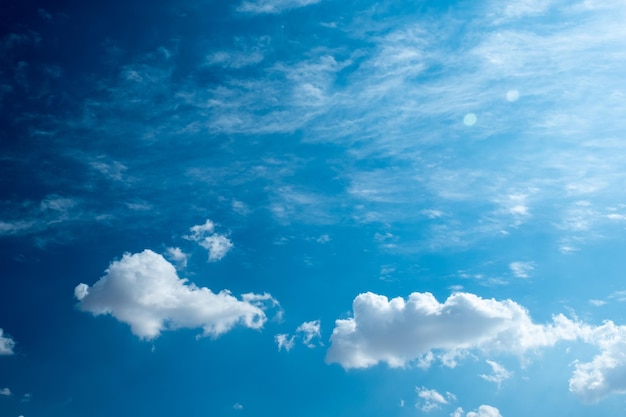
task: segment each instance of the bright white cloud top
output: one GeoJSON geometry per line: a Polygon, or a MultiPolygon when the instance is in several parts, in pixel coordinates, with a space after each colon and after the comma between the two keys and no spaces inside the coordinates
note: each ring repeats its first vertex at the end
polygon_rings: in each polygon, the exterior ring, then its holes
{"type": "Polygon", "coordinates": [[[464,350],[477,349],[493,352],[504,352],[522,355],[532,349],[553,345],[560,340],[574,340],[578,335],[576,324],[563,316],[555,316],[553,324],[541,325],[533,323],[526,309],[511,300],[497,301],[493,299],[485,299],[469,293],[454,293],[443,303],[439,303],[431,293],[411,293],[406,301],[399,297],[390,300],[384,296],[368,292],[357,296],[353,303],[354,318],[337,320],[331,338],[331,345],[327,358],[327,362],[337,362],[345,368],[364,368],[384,362],[393,367],[402,366],[432,351],[443,351],[452,356],[464,350]]]}
{"type": "MultiPolygon", "coordinates": [[[[563,341],[580,341],[598,348],[600,352],[589,362],[576,361],[574,371],[569,383],[570,390],[586,403],[595,403],[611,394],[626,394],[626,326],[619,326],[610,321],[594,326],[559,315],[554,315],[551,323],[535,324],[526,309],[511,300],[484,299],[469,293],[454,293],[442,304],[431,293],[411,293],[406,301],[400,297],[389,300],[387,297],[369,292],[357,296],[353,303],[353,318],[336,320],[326,362],[338,363],[345,368],[366,368],[384,362],[393,367],[399,367],[415,361],[419,367],[427,366],[437,357],[444,365],[456,367],[455,358],[470,350],[485,354],[507,354],[521,357],[563,341]]],[[[479,376],[485,380],[499,384],[510,377],[512,373],[494,361],[486,360],[492,369],[492,374],[479,376]]]]}
{"type": "Polygon", "coordinates": [[[79,308],[95,315],[110,314],[119,321],[129,324],[134,334],[145,339],[155,339],[166,329],[189,328],[202,328],[204,336],[216,337],[228,331],[236,325],[241,325],[254,329],[262,328],[267,319],[264,309],[264,303],[278,304],[269,294],[243,294],[241,301],[226,290],[216,293],[205,287],[198,287],[184,279],[179,278],[173,265],[160,255],[150,250],[145,250],[140,253],[124,255],[121,260],[112,262],[103,277],[91,287],[83,283],[76,286],[75,295],[79,302],[79,308]]]}

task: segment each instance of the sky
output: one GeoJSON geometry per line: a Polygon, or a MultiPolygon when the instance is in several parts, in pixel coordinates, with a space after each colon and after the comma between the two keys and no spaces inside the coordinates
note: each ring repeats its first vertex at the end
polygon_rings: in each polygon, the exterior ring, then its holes
{"type": "Polygon", "coordinates": [[[575,417],[622,415],[626,407],[626,137],[626,3],[617,0],[415,1],[260,0],[46,1],[0,2],[0,415],[10,417],[209,416],[342,417],[346,416],[513,417],[565,415],[575,417]]]}

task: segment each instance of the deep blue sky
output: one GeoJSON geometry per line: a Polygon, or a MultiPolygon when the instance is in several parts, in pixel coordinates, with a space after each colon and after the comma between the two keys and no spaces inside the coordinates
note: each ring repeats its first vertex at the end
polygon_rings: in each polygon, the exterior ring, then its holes
{"type": "Polygon", "coordinates": [[[620,415],[626,406],[626,300],[624,243],[626,239],[626,91],[622,77],[626,70],[626,6],[620,1],[509,1],[442,2],[282,0],[126,2],[4,2],[0,8],[0,413],[9,417],[208,416],[382,416],[489,417],[620,415]]]}

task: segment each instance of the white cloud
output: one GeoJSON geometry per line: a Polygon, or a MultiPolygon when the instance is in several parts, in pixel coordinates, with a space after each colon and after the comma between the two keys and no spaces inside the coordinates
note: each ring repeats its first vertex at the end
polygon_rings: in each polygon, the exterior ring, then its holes
{"type": "Polygon", "coordinates": [[[239,403],[237,403],[233,405],[233,409],[237,410],[241,410],[245,407],[239,403]]]}
{"type": "Polygon", "coordinates": [[[435,409],[439,408],[443,405],[447,405],[449,401],[453,401],[457,398],[452,394],[448,392],[446,393],[445,397],[434,389],[428,389],[424,387],[416,387],[416,391],[421,401],[415,404],[416,408],[420,409],[424,412],[429,412],[435,409]]]}
{"type": "Polygon", "coordinates": [[[5,387],[6,388],[0,389],[0,395],[5,396],[11,396],[12,394],[11,390],[10,389],[5,387]]]}
{"type": "Polygon", "coordinates": [[[209,261],[213,262],[221,260],[234,246],[232,242],[223,234],[214,233],[215,225],[211,220],[207,219],[205,223],[201,225],[196,225],[190,228],[191,234],[185,237],[196,242],[201,246],[207,250],[209,255],[209,261]]]}
{"type": "Polygon", "coordinates": [[[526,262],[516,261],[509,263],[509,267],[514,276],[518,278],[529,278],[531,273],[534,269],[534,262],[526,262]]]}
{"type": "Polygon", "coordinates": [[[575,365],[575,369],[569,383],[570,390],[578,396],[584,403],[595,403],[612,394],[626,394],[626,326],[616,326],[613,322],[607,321],[601,326],[587,329],[586,336],[586,341],[600,347],[601,352],[593,358],[591,362],[585,363],[577,361],[575,365]]]}
{"type": "Polygon", "coordinates": [[[463,415],[463,409],[460,407],[458,407],[455,411],[450,414],[450,417],[462,417],[463,415]]]}
{"type": "Polygon", "coordinates": [[[475,411],[467,412],[466,417],[502,417],[498,409],[492,406],[486,405],[482,405],[475,411]]]}
{"type": "Polygon", "coordinates": [[[274,338],[278,346],[278,350],[280,351],[284,349],[288,352],[293,348],[295,341],[295,336],[289,336],[289,334],[277,334],[274,338]]]}
{"type": "Polygon", "coordinates": [[[289,9],[298,8],[318,3],[322,0],[254,0],[250,1],[244,1],[236,10],[240,12],[258,14],[276,14],[289,9]]]}
{"type": "MultiPolygon", "coordinates": [[[[412,293],[406,301],[400,297],[392,299],[372,293],[364,293],[356,297],[353,303],[353,318],[336,320],[326,360],[330,363],[338,363],[345,368],[365,368],[385,361],[390,367],[399,367],[413,361],[418,366],[426,368],[437,358],[445,365],[454,366],[457,359],[472,350],[488,353],[502,353],[523,356],[528,352],[555,345],[559,341],[580,341],[599,348],[600,352],[589,362],[577,361],[568,387],[585,403],[595,403],[612,394],[626,394],[626,326],[615,325],[611,320],[595,326],[571,320],[562,315],[555,315],[549,324],[535,324],[522,306],[510,300],[483,299],[470,293],[455,293],[441,304],[429,293],[412,293]]],[[[493,373],[480,375],[483,379],[499,384],[511,376],[510,372],[496,362],[487,360],[493,373]]],[[[486,406],[466,415],[470,417],[499,415],[496,409],[486,406]]]]}
{"type": "Polygon", "coordinates": [[[0,328],[0,355],[10,355],[14,354],[13,347],[14,349],[15,344],[14,340],[10,337],[9,336],[5,336],[3,332],[3,329],[0,328]]]}
{"type": "Polygon", "coordinates": [[[150,250],[145,250],[140,253],[124,255],[121,260],[112,262],[103,277],[92,287],[81,283],[75,289],[75,295],[82,310],[90,312],[95,315],[110,314],[120,321],[129,324],[133,333],[143,339],[155,339],[163,330],[182,328],[202,328],[205,336],[216,337],[228,331],[235,325],[241,325],[255,329],[262,328],[266,320],[264,309],[267,303],[274,305],[279,304],[268,294],[244,294],[241,301],[225,290],[216,294],[206,287],[198,287],[184,279],[179,278],[173,265],[159,255],[150,250]]]}
{"type": "Polygon", "coordinates": [[[204,238],[203,240],[198,243],[207,250],[209,254],[209,261],[216,261],[220,260],[233,248],[233,244],[226,236],[218,234],[214,234],[204,238]]]}
{"type": "Polygon", "coordinates": [[[313,343],[313,339],[321,339],[321,326],[319,320],[314,320],[316,321],[304,322],[296,329],[296,333],[301,335],[303,344],[310,348],[313,348],[317,345],[313,343]]]}
{"type": "Polygon", "coordinates": [[[209,219],[207,219],[204,224],[192,226],[190,230],[192,234],[188,237],[194,241],[198,241],[203,238],[205,234],[209,233],[213,233],[215,229],[215,224],[209,219]]]}
{"type": "Polygon", "coordinates": [[[294,346],[295,342],[297,339],[301,340],[303,344],[309,348],[314,348],[319,345],[319,346],[323,345],[321,341],[321,324],[319,320],[313,320],[315,321],[304,322],[297,327],[295,334],[291,336],[288,334],[278,334],[275,336],[275,340],[278,345],[278,350],[286,349],[286,351],[290,351],[294,346]],[[314,339],[317,339],[317,343],[314,343],[314,339]]]}
{"type": "Polygon", "coordinates": [[[167,247],[165,256],[169,259],[177,263],[182,267],[186,267],[189,255],[183,252],[180,248],[176,247],[167,247]]]}
{"type": "Polygon", "coordinates": [[[492,299],[484,299],[469,293],[454,293],[443,303],[439,303],[431,293],[412,293],[406,301],[399,297],[390,300],[384,296],[368,292],[357,296],[353,302],[353,318],[336,320],[327,357],[327,362],[340,364],[345,368],[363,368],[372,366],[382,361],[393,367],[403,366],[408,362],[420,359],[434,351],[439,351],[441,359],[453,366],[455,357],[466,350],[479,349],[486,351],[505,352],[521,355],[536,348],[553,345],[560,340],[574,340],[580,335],[579,325],[561,315],[555,316],[552,323],[545,325],[534,324],[525,308],[510,300],[499,301],[492,299]]]}
{"type": "Polygon", "coordinates": [[[499,388],[503,381],[508,379],[511,377],[512,373],[502,366],[494,361],[486,360],[487,364],[490,365],[492,372],[491,374],[484,374],[478,375],[483,379],[490,382],[494,382],[499,388]]]}

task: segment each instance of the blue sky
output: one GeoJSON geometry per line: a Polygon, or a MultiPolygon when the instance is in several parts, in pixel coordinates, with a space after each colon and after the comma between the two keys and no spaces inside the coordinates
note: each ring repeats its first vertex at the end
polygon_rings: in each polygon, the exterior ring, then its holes
{"type": "Polygon", "coordinates": [[[12,417],[201,416],[374,416],[493,417],[621,415],[626,405],[626,297],[624,244],[626,240],[626,87],[626,4],[615,0],[434,2],[301,0],[67,2],[0,4],[0,250],[0,415],[12,417]]]}

